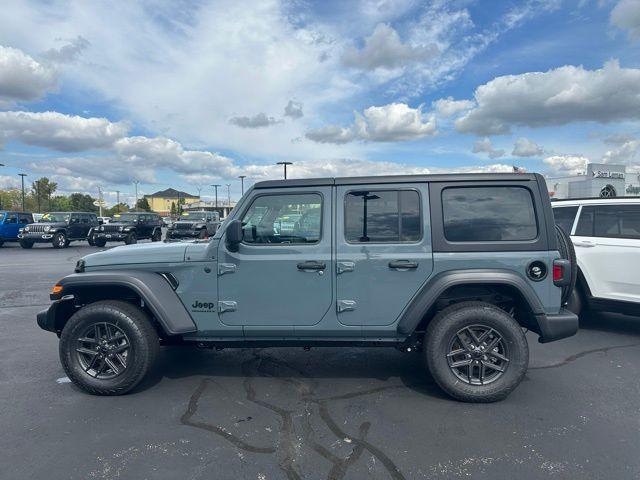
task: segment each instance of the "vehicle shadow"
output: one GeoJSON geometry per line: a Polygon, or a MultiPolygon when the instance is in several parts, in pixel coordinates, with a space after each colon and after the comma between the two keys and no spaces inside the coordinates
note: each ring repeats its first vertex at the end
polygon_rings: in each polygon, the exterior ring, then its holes
{"type": "Polygon", "coordinates": [[[149,389],[165,378],[176,379],[200,376],[212,377],[236,377],[240,381],[247,377],[241,366],[256,358],[270,361],[274,364],[286,365],[286,368],[272,368],[264,375],[259,371],[253,375],[285,380],[297,380],[324,383],[330,388],[332,380],[347,379],[358,379],[378,388],[406,388],[420,394],[439,399],[448,399],[432,378],[424,364],[423,356],[419,353],[403,353],[390,348],[315,348],[310,351],[305,351],[301,348],[275,348],[259,349],[255,348],[227,349],[220,351],[181,346],[168,346],[162,348],[154,369],[133,392],[139,392],[149,389]]]}
{"type": "Polygon", "coordinates": [[[618,314],[594,312],[588,312],[580,315],[580,329],[635,336],[640,336],[640,316],[631,316],[618,314]]]}

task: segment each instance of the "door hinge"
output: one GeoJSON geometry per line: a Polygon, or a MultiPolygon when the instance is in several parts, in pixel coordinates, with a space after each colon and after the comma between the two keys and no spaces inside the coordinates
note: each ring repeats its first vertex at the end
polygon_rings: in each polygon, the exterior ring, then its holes
{"type": "Polygon", "coordinates": [[[236,264],[230,263],[219,263],[218,266],[218,275],[223,275],[226,273],[234,273],[236,270],[236,264]]]}
{"type": "Polygon", "coordinates": [[[346,311],[351,311],[355,310],[357,305],[355,300],[338,300],[337,303],[337,312],[340,313],[346,311]]]}
{"type": "Polygon", "coordinates": [[[346,272],[350,272],[354,271],[355,267],[355,262],[351,261],[341,261],[337,262],[337,269],[336,267],[337,274],[340,274],[346,272]]]}
{"type": "Polygon", "coordinates": [[[237,307],[237,302],[233,301],[218,301],[218,313],[222,313],[230,311],[236,311],[237,307]]]}

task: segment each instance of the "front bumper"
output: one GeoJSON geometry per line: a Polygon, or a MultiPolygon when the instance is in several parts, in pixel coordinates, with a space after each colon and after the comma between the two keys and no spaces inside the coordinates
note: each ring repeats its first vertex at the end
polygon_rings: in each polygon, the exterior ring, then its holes
{"type": "Polygon", "coordinates": [[[53,237],[56,233],[35,233],[27,232],[18,234],[18,240],[25,240],[36,243],[45,243],[50,242],[53,237]]]}
{"type": "Polygon", "coordinates": [[[167,230],[167,238],[173,239],[186,238],[199,238],[201,230],[179,230],[167,230]]]}
{"type": "Polygon", "coordinates": [[[103,239],[107,241],[123,241],[128,237],[128,232],[115,232],[109,233],[99,232],[95,232],[93,235],[94,239],[103,239]]]}
{"type": "Polygon", "coordinates": [[[37,313],[36,318],[38,326],[42,329],[48,331],[58,333],[61,329],[57,328],[56,323],[56,319],[61,317],[68,318],[75,307],[74,308],[73,296],[69,295],[58,300],[54,300],[48,308],[37,313]]]}
{"type": "Polygon", "coordinates": [[[572,336],[576,334],[578,330],[579,324],[578,316],[567,309],[561,308],[558,314],[546,314],[536,315],[540,332],[539,343],[546,343],[558,340],[572,336]]]}

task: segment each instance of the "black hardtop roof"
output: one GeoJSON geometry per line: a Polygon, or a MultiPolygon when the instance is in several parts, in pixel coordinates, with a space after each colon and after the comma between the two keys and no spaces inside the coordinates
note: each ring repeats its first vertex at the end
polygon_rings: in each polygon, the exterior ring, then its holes
{"type": "Polygon", "coordinates": [[[467,182],[490,181],[535,181],[539,178],[543,178],[539,174],[529,173],[467,173],[461,174],[456,173],[452,174],[403,175],[370,176],[354,177],[339,177],[300,179],[272,180],[257,182],[253,187],[257,189],[291,187],[346,185],[379,184],[410,183],[445,182],[467,182]]]}
{"type": "Polygon", "coordinates": [[[42,215],[55,214],[83,214],[98,215],[94,212],[90,212],[72,211],[50,211],[52,212],[47,212],[44,214],[42,215]]]}
{"type": "Polygon", "coordinates": [[[146,211],[140,212],[132,211],[129,211],[125,212],[117,212],[114,214],[113,215],[114,217],[118,215],[131,214],[136,215],[140,215],[147,214],[145,215],[153,214],[157,214],[154,212],[150,212],[146,211]]]}

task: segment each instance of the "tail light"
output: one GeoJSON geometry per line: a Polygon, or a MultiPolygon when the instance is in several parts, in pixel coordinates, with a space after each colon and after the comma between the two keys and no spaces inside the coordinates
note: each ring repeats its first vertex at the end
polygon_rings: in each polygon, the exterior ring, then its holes
{"type": "Polygon", "coordinates": [[[561,287],[564,286],[569,285],[571,277],[571,264],[569,260],[563,259],[555,259],[553,263],[553,279],[554,285],[561,287]]]}

